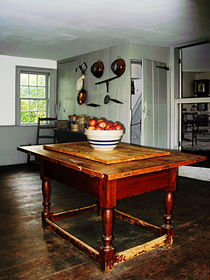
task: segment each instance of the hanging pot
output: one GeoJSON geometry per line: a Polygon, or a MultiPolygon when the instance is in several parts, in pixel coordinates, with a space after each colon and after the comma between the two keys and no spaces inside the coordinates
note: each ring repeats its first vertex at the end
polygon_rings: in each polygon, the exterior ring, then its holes
{"type": "Polygon", "coordinates": [[[94,63],[91,67],[91,71],[93,75],[97,78],[99,78],[103,75],[104,71],[104,65],[102,61],[98,60],[98,61],[94,63]]]}
{"type": "Polygon", "coordinates": [[[114,74],[115,74],[119,77],[123,74],[126,68],[126,66],[125,61],[121,58],[116,59],[111,65],[111,68],[114,74]]]}
{"type": "Polygon", "coordinates": [[[77,97],[77,101],[79,105],[81,105],[85,103],[87,96],[87,92],[84,88],[78,93],[77,97]]]}

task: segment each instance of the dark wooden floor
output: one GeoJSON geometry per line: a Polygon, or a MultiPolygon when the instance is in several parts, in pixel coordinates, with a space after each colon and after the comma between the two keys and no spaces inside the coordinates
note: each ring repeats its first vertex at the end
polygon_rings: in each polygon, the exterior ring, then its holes
{"type": "MultiPolygon", "coordinates": [[[[43,231],[40,218],[42,198],[38,167],[33,165],[29,166],[22,166],[0,167],[0,279],[64,279],[80,280],[115,279],[132,280],[136,279],[147,280],[183,280],[210,280],[210,217],[209,213],[210,197],[210,183],[179,177],[175,200],[173,224],[175,225],[175,238],[173,246],[169,249],[160,248],[118,265],[113,272],[106,274],[101,273],[96,263],[59,237],[48,231],[43,231]]],[[[162,225],[163,205],[163,191],[158,191],[119,201],[118,208],[157,225],[162,225]]],[[[60,222],[66,229],[71,228],[71,232],[97,249],[101,244],[101,219],[94,215],[89,215],[60,222]]],[[[52,201],[54,212],[87,205],[93,202],[91,197],[56,182],[52,182],[52,201]]],[[[149,240],[153,238],[152,234],[117,219],[114,225],[114,245],[119,251],[149,240]]]]}

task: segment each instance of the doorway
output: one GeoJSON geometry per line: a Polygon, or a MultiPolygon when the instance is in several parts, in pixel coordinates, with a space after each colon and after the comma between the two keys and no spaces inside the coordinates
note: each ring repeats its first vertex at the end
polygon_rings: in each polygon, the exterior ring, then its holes
{"type": "Polygon", "coordinates": [[[141,145],[142,139],[141,141],[142,135],[142,95],[143,91],[142,74],[142,61],[131,61],[131,96],[130,101],[131,119],[130,140],[131,144],[141,145]]]}
{"type": "Polygon", "coordinates": [[[131,108],[131,129],[130,142],[133,144],[141,145],[159,148],[169,148],[169,134],[168,101],[167,80],[168,68],[165,63],[143,59],[138,61],[131,61],[131,102],[130,100],[131,108]]]}
{"type": "Polygon", "coordinates": [[[210,56],[210,43],[207,44],[197,45],[180,49],[182,60],[181,58],[182,65],[180,78],[181,76],[180,98],[176,100],[179,107],[179,140],[181,151],[191,153],[207,156],[207,161],[195,164],[192,166],[205,167],[210,168],[210,66],[209,59],[205,59],[210,56]]]}

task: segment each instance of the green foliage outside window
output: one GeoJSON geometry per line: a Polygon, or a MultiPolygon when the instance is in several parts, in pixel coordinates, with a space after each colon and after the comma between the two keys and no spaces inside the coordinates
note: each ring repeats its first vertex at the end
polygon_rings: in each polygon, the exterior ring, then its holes
{"type": "Polygon", "coordinates": [[[45,74],[37,74],[21,73],[20,76],[20,124],[36,124],[38,121],[38,117],[46,117],[47,115],[47,90],[46,86],[47,84],[47,78],[45,74]]]}

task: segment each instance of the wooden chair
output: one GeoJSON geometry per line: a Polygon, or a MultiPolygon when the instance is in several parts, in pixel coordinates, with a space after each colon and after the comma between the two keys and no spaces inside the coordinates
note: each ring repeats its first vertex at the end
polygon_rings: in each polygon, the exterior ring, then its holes
{"type": "Polygon", "coordinates": [[[205,133],[209,131],[210,127],[209,126],[209,118],[207,114],[201,114],[196,116],[195,125],[193,126],[192,137],[192,148],[194,145],[194,141],[196,146],[197,144],[197,138],[199,133],[199,135],[203,134],[205,137],[205,133]]]}
{"type": "MultiPolygon", "coordinates": [[[[56,124],[57,118],[52,118],[48,117],[50,118],[38,118],[37,135],[36,140],[36,144],[44,144],[42,143],[40,143],[40,139],[52,139],[54,140],[49,142],[56,143],[55,142],[54,132],[53,130],[56,126],[56,124]],[[43,131],[43,133],[39,133],[42,131],[43,131]]],[[[43,143],[45,144],[47,144],[47,143],[43,143]]],[[[46,142],[45,140],[44,142],[46,142]]],[[[50,141],[46,141],[48,142],[50,141]]]]}
{"type": "MultiPolygon", "coordinates": [[[[49,117],[50,118],[38,118],[37,132],[36,141],[36,145],[42,144],[55,143],[56,141],[55,142],[54,130],[53,130],[56,126],[56,124],[57,118],[53,118],[49,117]],[[43,139],[42,143],[40,143],[40,139],[43,139]],[[44,132],[41,132],[42,131],[44,132]]],[[[31,163],[30,156],[32,155],[28,154],[27,159],[27,164],[29,164],[31,163]]],[[[35,162],[37,161],[35,158],[35,162]]]]}
{"type": "Polygon", "coordinates": [[[209,118],[207,114],[201,114],[197,116],[197,122],[198,132],[201,132],[199,133],[203,132],[205,135],[205,132],[208,132],[209,128],[209,122],[208,118],[209,118]]]}

